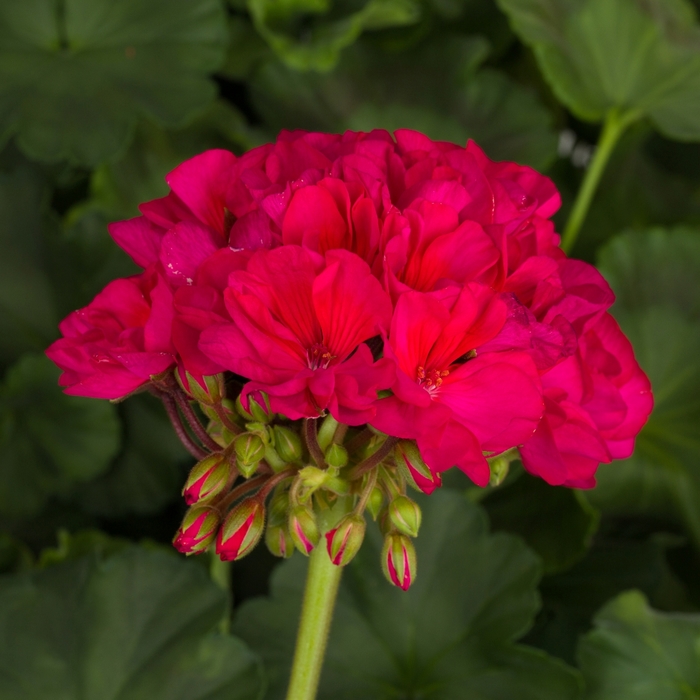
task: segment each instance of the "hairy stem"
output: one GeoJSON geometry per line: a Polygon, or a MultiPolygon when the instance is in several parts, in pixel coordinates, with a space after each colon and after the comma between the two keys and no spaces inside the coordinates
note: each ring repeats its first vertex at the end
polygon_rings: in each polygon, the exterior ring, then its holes
{"type": "Polygon", "coordinates": [[[570,253],[573,248],[589,209],[603,173],[616,144],[629,125],[638,119],[639,115],[633,111],[622,113],[616,109],[611,109],[605,119],[602,132],[593,157],[586,171],[571,212],[564,231],[561,246],[566,253],[570,253]]]}
{"type": "Polygon", "coordinates": [[[195,435],[206,449],[212,452],[218,452],[222,449],[220,445],[213,440],[201,423],[194,410],[190,402],[183,392],[177,389],[173,392],[176,403],[189,425],[195,435]]]}
{"type": "Polygon", "coordinates": [[[303,432],[307,447],[312,458],[316,463],[318,467],[323,469],[327,467],[323,453],[319,445],[317,430],[317,419],[312,418],[308,418],[303,420],[303,432]]]}
{"type": "Polygon", "coordinates": [[[343,568],[332,563],[324,546],[318,546],[311,552],[300,621],[287,700],[314,700],[317,691],[338,589],[343,568]]]}
{"type": "Polygon", "coordinates": [[[170,394],[162,393],[158,393],[159,398],[161,399],[173,427],[177,435],[181,442],[190,454],[197,460],[201,460],[206,457],[208,453],[196,444],[189,435],[183,424],[174,399],[170,394]]]}
{"type": "Polygon", "coordinates": [[[391,452],[398,441],[397,437],[388,437],[376,451],[353,468],[350,474],[350,478],[354,480],[361,476],[381,463],[391,452]]]}

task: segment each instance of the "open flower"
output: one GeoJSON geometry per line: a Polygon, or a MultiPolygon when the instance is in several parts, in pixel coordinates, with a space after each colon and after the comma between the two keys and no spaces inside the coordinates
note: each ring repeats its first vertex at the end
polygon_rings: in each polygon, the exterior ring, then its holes
{"type": "Polygon", "coordinates": [[[147,383],[151,377],[168,369],[175,361],[171,339],[171,327],[173,315],[172,292],[156,264],[141,275],[113,281],[86,307],[70,314],[59,326],[64,337],[54,342],[47,350],[47,354],[63,371],[59,381],[68,394],[110,399],[117,399],[125,396],[147,383]]]}
{"type": "Polygon", "coordinates": [[[198,347],[206,356],[223,367],[252,380],[243,393],[260,390],[268,393],[272,410],[292,418],[315,417],[327,408],[339,421],[354,425],[363,423],[374,416],[377,391],[388,387],[393,379],[393,365],[387,360],[373,361],[372,353],[364,342],[388,328],[392,305],[366,263],[357,256],[345,250],[330,251],[323,257],[299,246],[287,245],[277,249],[258,251],[250,260],[245,270],[230,274],[228,287],[224,292],[224,303],[231,321],[213,325],[202,332],[198,347]]]}

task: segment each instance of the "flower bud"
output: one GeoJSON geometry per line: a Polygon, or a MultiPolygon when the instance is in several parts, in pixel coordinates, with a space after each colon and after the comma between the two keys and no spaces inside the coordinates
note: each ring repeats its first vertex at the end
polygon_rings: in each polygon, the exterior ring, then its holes
{"type": "Polygon", "coordinates": [[[440,474],[432,472],[421,456],[417,446],[414,441],[406,440],[400,440],[396,445],[394,451],[394,455],[396,463],[400,471],[409,484],[414,488],[427,494],[432,493],[442,482],[440,474]]]}
{"type": "Polygon", "coordinates": [[[293,463],[298,462],[302,459],[303,453],[302,445],[300,436],[292,430],[286,427],[277,425],[273,427],[274,443],[275,449],[280,458],[287,463],[293,463]]]}
{"type": "Polygon", "coordinates": [[[182,494],[187,504],[191,505],[201,500],[213,498],[221,493],[228,484],[230,476],[230,466],[221,454],[212,454],[200,461],[193,467],[183,488],[182,494]]]}
{"type": "Polygon", "coordinates": [[[329,413],[322,421],[318,430],[317,438],[319,446],[324,452],[330,445],[338,427],[341,424],[329,413]]]}
{"type": "Polygon", "coordinates": [[[330,559],[334,565],[345,566],[355,557],[361,546],[364,538],[366,526],[364,517],[356,514],[351,514],[344,517],[335,528],[326,533],[327,547],[330,559]]]}
{"type": "Polygon", "coordinates": [[[183,371],[179,370],[175,372],[177,380],[182,389],[193,399],[205,405],[212,405],[221,402],[225,394],[224,378],[223,374],[207,376],[195,377],[185,370],[183,375],[183,371]]]}
{"type": "Polygon", "coordinates": [[[213,541],[216,536],[220,521],[218,511],[210,507],[204,506],[197,506],[189,508],[173,540],[174,547],[186,555],[202,553],[213,541]]]}
{"type": "Polygon", "coordinates": [[[257,469],[258,464],[265,454],[265,446],[263,440],[259,435],[252,433],[245,433],[236,437],[233,444],[238,460],[238,468],[245,478],[249,478],[257,469]]]}
{"type": "Polygon", "coordinates": [[[265,542],[268,549],[274,556],[288,558],[294,553],[294,543],[288,530],[285,525],[273,525],[269,524],[265,533],[265,542]]]}
{"type": "Polygon", "coordinates": [[[239,414],[247,421],[255,421],[267,424],[272,420],[274,414],[272,413],[267,395],[262,392],[254,392],[245,396],[245,405],[240,395],[236,400],[235,407],[239,414]]]}
{"type": "Polygon", "coordinates": [[[332,443],[325,453],[324,458],[328,465],[333,467],[340,468],[344,467],[348,462],[348,453],[345,447],[341,445],[332,443]]]}
{"type": "Polygon", "coordinates": [[[289,495],[289,491],[286,486],[282,487],[278,486],[268,504],[268,519],[270,523],[279,524],[287,524],[288,516],[290,502],[289,495]]]}
{"type": "Polygon", "coordinates": [[[384,494],[381,488],[375,486],[371,492],[367,502],[367,509],[375,522],[384,503],[384,494]]]}
{"type": "Polygon", "coordinates": [[[382,568],[387,579],[394,585],[405,591],[409,588],[416,576],[416,555],[413,543],[407,536],[396,532],[392,532],[386,535],[382,552],[382,568]]]}
{"type": "Polygon", "coordinates": [[[320,535],[315,516],[313,512],[310,508],[303,506],[298,506],[291,510],[289,517],[289,531],[293,541],[298,550],[307,556],[318,543],[320,539],[320,535]]]}
{"type": "Polygon", "coordinates": [[[421,510],[417,504],[407,497],[402,495],[395,498],[390,502],[388,509],[389,518],[393,526],[401,533],[410,537],[417,537],[422,518],[421,510]]]}
{"type": "Polygon", "coordinates": [[[219,532],[216,543],[216,552],[223,561],[233,561],[241,558],[250,552],[258,543],[263,533],[265,521],[265,507],[256,497],[251,497],[239,503],[227,516],[219,532]]]}

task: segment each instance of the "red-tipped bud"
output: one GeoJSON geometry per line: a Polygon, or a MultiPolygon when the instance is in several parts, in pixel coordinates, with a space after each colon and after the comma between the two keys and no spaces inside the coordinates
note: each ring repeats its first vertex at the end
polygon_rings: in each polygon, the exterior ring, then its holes
{"type": "Polygon", "coordinates": [[[224,378],[223,374],[196,377],[187,372],[178,369],[175,373],[178,382],[182,389],[193,399],[205,405],[212,405],[221,402],[225,394],[224,378]]]}
{"type": "Polygon", "coordinates": [[[260,460],[264,458],[265,452],[265,445],[261,437],[254,433],[247,433],[237,436],[233,443],[237,458],[237,465],[239,470],[244,477],[249,478],[257,469],[260,460]]]}
{"type": "Polygon", "coordinates": [[[277,425],[273,427],[274,443],[275,450],[281,459],[286,463],[292,463],[299,462],[302,458],[303,454],[303,450],[300,436],[297,433],[286,427],[277,425]]]}
{"type": "Polygon", "coordinates": [[[263,533],[265,521],[265,512],[264,505],[253,496],[241,502],[228,514],[218,535],[216,543],[216,552],[223,561],[233,561],[241,558],[250,552],[258,543],[263,533]]]}
{"type": "Polygon", "coordinates": [[[341,445],[333,443],[326,451],[324,457],[328,465],[332,467],[341,468],[345,466],[348,462],[348,453],[345,447],[341,445]]]}
{"type": "Polygon", "coordinates": [[[265,534],[265,542],[268,549],[274,556],[286,558],[290,557],[293,553],[294,549],[294,543],[288,530],[285,525],[268,525],[265,534]]]}
{"type": "Polygon", "coordinates": [[[375,486],[371,492],[367,502],[367,509],[375,522],[384,503],[384,494],[381,488],[375,486]]]}
{"type": "Polygon", "coordinates": [[[403,476],[412,487],[427,494],[431,493],[442,484],[440,473],[433,473],[429,467],[422,458],[415,442],[408,440],[400,440],[396,445],[394,451],[394,455],[396,463],[403,476]]]}
{"type": "Polygon", "coordinates": [[[422,519],[422,514],[418,505],[407,497],[402,495],[395,498],[389,503],[388,512],[390,521],[395,528],[401,533],[410,537],[417,537],[422,519]]]}
{"type": "Polygon", "coordinates": [[[382,568],[387,579],[394,585],[405,591],[410,587],[416,576],[416,554],[412,541],[405,535],[395,532],[391,532],[385,537],[382,555],[382,568]]]}
{"type": "Polygon", "coordinates": [[[320,534],[313,511],[309,507],[297,506],[290,511],[289,520],[289,531],[295,546],[305,555],[309,555],[320,540],[320,534]]]}
{"type": "Polygon", "coordinates": [[[335,528],[326,533],[327,547],[330,559],[334,565],[345,566],[355,557],[361,546],[365,535],[366,525],[364,518],[359,515],[351,514],[344,517],[335,528]]]}
{"type": "Polygon", "coordinates": [[[221,493],[228,485],[230,474],[230,466],[221,454],[212,454],[196,464],[191,470],[182,492],[187,504],[191,505],[202,500],[213,498],[221,493]]]}
{"type": "Polygon", "coordinates": [[[236,400],[235,404],[237,412],[247,421],[254,421],[267,424],[271,421],[274,415],[270,409],[270,405],[267,395],[263,392],[254,392],[247,395],[243,401],[240,396],[236,400]]]}
{"type": "Polygon", "coordinates": [[[181,524],[173,540],[174,547],[179,551],[187,555],[200,553],[206,550],[215,538],[219,527],[220,519],[218,512],[214,509],[206,506],[195,506],[187,511],[181,524]]]}

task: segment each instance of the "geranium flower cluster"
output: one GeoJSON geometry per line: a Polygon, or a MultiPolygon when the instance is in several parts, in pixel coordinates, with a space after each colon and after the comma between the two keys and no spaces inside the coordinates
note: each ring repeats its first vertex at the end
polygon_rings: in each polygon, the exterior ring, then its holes
{"type": "Polygon", "coordinates": [[[268,509],[266,542],[275,553],[287,555],[293,545],[307,554],[324,534],[332,561],[346,564],[362,542],[365,508],[378,517],[386,535],[383,567],[392,582],[406,589],[416,572],[410,537],[416,535],[421,515],[404,491],[407,483],[429,493],[440,484],[442,472],[456,466],[481,487],[498,478],[504,462],[519,456],[526,470],[552,484],[589,489],[599,463],[627,457],[653,406],[649,382],[635,360],[630,344],[608,312],[615,295],[593,266],[565,257],[551,219],[561,203],[553,182],[528,167],[491,161],[472,141],[465,147],[434,141],[412,130],[334,135],[296,131],[238,157],[224,150],[208,150],[168,174],[169,196],[141,205],[142,216],[110,225],[112,238],[145,270],[141,275],[112,282],[91,304],[68,317],[47,354],[64,371],[60,382],[72,394],[117,400],[145,388],[162,397],[180,435],[200,461],[187,483],[184,495],[192,505],[175,542],[185,552],[202,551],[218,533],[217,551],[226,559],[241,556],[261,538],[268,509]],[[210,423],[203,427],[191,406],[198,401],[210,423]]]}

